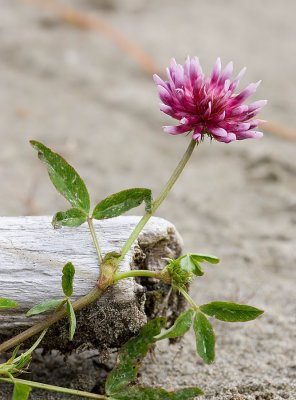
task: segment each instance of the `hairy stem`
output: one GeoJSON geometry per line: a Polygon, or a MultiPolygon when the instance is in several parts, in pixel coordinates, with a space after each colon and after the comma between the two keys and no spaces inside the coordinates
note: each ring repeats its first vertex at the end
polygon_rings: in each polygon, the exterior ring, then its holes
{"type": "Polygon", "coordinates": [[[102,254],[98,240],[98,238],[97,238],[93,223],[93,219],[90,217],[89,216],[87,220],[91,234],[96,251],[97,254],[99,259],[100,264],[102,263],[103,259],[102,254]]]}
{"type": "Polygon", "coordinates": [[[179,287],[178,288],[178,289],[180,292],[191,306],[196,310],[200,309],[199,308],[195,303],[194,301],[188,293],[183,288],[179,287]]]}
{"type": "Polygon", "coordinates": [[[115,276],[114,281],[114,283],[119,281],[120,280],[131,277],[149,277],[159,279],[159,272],[150,271],[146,270],[132,270],[130,271],[117,273],[115,276]]]}
{"type": "Polygon", "coordinates": [[[15,384],[13,383],[17,383],[27,385],[31,387],[54,392],[67,394],[94,399],[107,399],[107,397],[103,395],[96,394],[78,390],[65,388],[52,385],[45,384],[37,382],[26,380],[14,378],[13,379],[5,378],[0,378],[0,382],[5,382],[15,384]]]}
{"type": "MultiPolygon", "coordinates": [[[[36,324],[14,337],[6,341],[0,345],[0,354],[22,343],[26,340],[44,330],[48,328],[60,320],[67,316],[67,311],[65,307],[61,310],[56,312],[43,321],[36,324]]],[[[88,294],[84,296],[72,303],[72,305],[75,311],[78,311],[90,304],[102,296],[103,292],[104,291],[95,286],[88,294]]]]}
{"type": "Polygon", "coordinates": [[[121,255],[118,261],[121,262],[126,255],[144,227],[151,217],[156,211],[168,194],[176,181],[180,175],[191,156],[194,149],[197,143],[197,142],[192,139],[187,149],[179,163],[162,191],[157,198],[153,203],[152,207],[151,212],[145,214],[139,222],[123,247],[121,251],[121,255]]]}

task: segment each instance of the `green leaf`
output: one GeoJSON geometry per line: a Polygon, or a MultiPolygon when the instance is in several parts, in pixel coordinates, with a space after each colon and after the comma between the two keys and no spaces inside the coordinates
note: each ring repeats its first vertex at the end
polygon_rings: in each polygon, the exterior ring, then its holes
{"type": "Polygon", "coordinates": [[[212,264],[216,264],[220,261],[217,257],[209,255],[207,255],[199,253],[189,253],[185,255],[178,258],[177,260],[180,264],[183,270],[201,277],[204,273],[200,265],[200,263],[207,261],[208,262],[212,264]]]}
{"type": "Polygon", "coordinates": [[[171,397],[175,400],[188,400],[196,398],[194,397],[203,394],[203,392],[200,388],[196,387],[192,387],[190,388],[186,388],[178,390],[175,392],[174,397],[171,397]]]}
{"type": "Polygon", "coordinates": [[[19,352],[20,345],[19,345],[15,347],[12,354],[10,358],[6,363],[7,364],[11,364],[13,362],[17,355],[18,350],[19,352]]]}
{"type": "Polygon", "coordinates": [[[0,298],[0,310],[3,309],[5,309],[16,308],[18,305],[16,301],[4,298],[0,298]]]}
{"type": "Polygon", "coordinates": [[[89,213],[90,205],[90,198],[85,183],[72,166],[71,166],[59,155],[51,150],[41,143],[33,140],[30,142],[34,149],[38,150],[38,156],[41,161],[45,163],[48,170],[48,173],[52,182],[60,194],[64,196],[70,203],[73,207],[82,210],[87,214],[89,213]]]}
{"type": "Polygon", "coordinates": [[[212,327],[210,323],[207,319],[202,313],[198,312],[195,316],[194,321],[194,325],[193,323],[196,339],[196,343],[197,351],[200,356],[205,362],[209,364],[213,362],[215,358],[215,335],[212,327]]]}
{"type": "Polygon", "coordinates": [[[110,395],[116,392],[131,382],[136,378],[141,362],[154,342],[154,336],[158,335],[165,324],[165,318],[157,318],[150,321],[140,329],[139,335],[131,339],[121,347],[118,356],[118,363],[108,376],[105,387],[106,393],[110,395]]]}
{"type": "Polygon", "coordinates": [[[32,389],[30,386],[23,384],[19,383],[15,383],[13,393],[12,400],[27,400],[32,389]]]}
{"type": "Polygon", "coordinates": [[[251,306],[234,303],[217,301],[200,306],[201,311],[208,315],[213,317],[219,320],[227,322],[244,322],[256,319],[257,317],[261,315],[264,311],[251,306]]]}
{"type": "Polygon", "coordinates": [[[204,394],[198,387],[181,389],[173,392],[169,392],[163,389],[159,388],[155,388],[139,386],[132,386],[130,387],[122,388],[119,393],[112,394],[112,399],[121,400],[189,400],[194,399],[197,395],[204,394]]]}
{"type": "Polygon", "coordinates": [[[75,273],[75,269],[72,263],[70,262],[68,262],[63,268],[62,285],[63,291],[65,295],[65,296],[69,297],[72,295],[73,291],[73,282],[75,273]]]}
{"type": "Polygon", "coordinates": [[[65,301],[64,299],[57,299],[53,300],[48,300],[36,305],[29,310],[26,314],[27,317],[29,317],[33,315],[35,315],[51,310],[55,309],[62,305],[65,301]]]}
{"type": "Polygon", "coordinates": [[[56,213],[54,217],[53,216],[52,224],[55,229],[61,228],[63,226],[73,227],[77,227],[86,222],[87,218],[87,214],[83,211],[77,208],[72,208],[64,212],[60,212],[56,213]]]}
{"type": "Polygon", "coordinates": [[[216,257],[216,256],[199,253],[191,253],[191,256],[195,258],[197,261],[202,262],[207,261],[209,263],[214,264],[218,264],[220,261],[220,259],[216,257]]]}
{"type": "Polygon", "coordinates": [[[186,311],[179,315],[174,324],[171,328],[160,334],[154,337],[155,340],[161,340],[169,338],[176,338],[184,335],[190,328],[192,324],[192,318],[195,312],[191,309],[186,310],[186,311]]]}
{"type": "Polygon", "coordinates": [[[69,316],[70,327],[69,330],[69,340],[71,341],[73,340],[76,329],[76,318],[74,310],[72,305],[69,299],[67,302],[67,312],[69,316]]]}
{"type": "Polygon", "coordinates": [[[137,207],[144,201],[146,205],[146,211],[149,212],[151,211],[151,207],[152,197],[150,189],[140,188],[134,188],[121,191],[110,196],[106,198],[96,205],[92,217],[99,220],[119,216],[133,208],[137,207]]]}
{"type": "Polygon", "coordinates": [[[195,257],[194,257],[190,254],[188,254],[186,255],[180,259],[180,264],[183,270],[187,271],[194,274],[198,276],[202,276],[204,273],[201,267],[195,257]]]}

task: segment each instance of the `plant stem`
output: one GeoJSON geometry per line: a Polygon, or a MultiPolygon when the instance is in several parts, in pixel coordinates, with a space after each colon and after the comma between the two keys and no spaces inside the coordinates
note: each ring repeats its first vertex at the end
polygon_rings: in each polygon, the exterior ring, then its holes
{"type": "Polygon", "coordinates": [[[8,378],[0,378],[0,382],[17,383],[27,385],[31,387],[54,392],[67,394],[79,396],[88,398],[93,399],[107,399],[107,397],[103,395],[96,394],[78,390],[60,387],[41,383],[21,379],[13,378],[13,380],[8,378]]]}
{"type": "Polygon", "coordinates": [[[31,354],[38,346],[40,344],[44,337],[47,331],[47,329],[44,329],[41,334],[35,342],[31,347],[30,349],[29,349],[24,353],[19,356],[20,357],[15,358],[14,362],[16,362],[21,359],[21,358],[31,354]]]}
{"type": "Polygon", "coordinates": [[[128,252],[136,239],[137,239],[142,230],[151,217],[156,211],[168,194],[176,181],[180,175],[191,156],[194,149],[197,143],[197,142],[192,139],[187,149],[179,163],[162,191],[157,198],[153,203],[152,207],[151,212],[145,214],[139,222],[123,247],[121,251],[121,255],[117,261],[121,262],[128,252]]]}
{"type": "MultiPolygon", "coordinates": [[[[65,307],[61,310],[56,312],[43,321],[36,324],[14,337],[6,341],[0,345],[0,354],[22,343],[26,340],[44,330],[48,328],[60,320],[67,316],[67,311],[65,307]]],[[[72,303],[72,305],[75,311],[78,311],[96,300],[102,296],[103,292],[104,291],[95,286],[88,294],[84,296],[72,303]]]]}
{"type": "Polygon", "coordinates": [[[183,288],[179,287],[178,288],[178,289],[180,292],[191,306],[196,310],[200,309],[199,308],[195,303],[194,301],[188,293],[183,288]]]}
{"type": "MultiPolygon", "coordinates": [[[[121,255],[118,259],[118,263],[121,262],[126,255],[144,227],[151,217],[156,211],[168,194],[176,181],[180,175],[191,156],[196,145],[196,141],[191,140],[187,149],[175,170],[162,191],[155,201],[153,202],[151,212],[145,214],[139,222],[123,247],[121,251],[121,255]]],[[[5,351],[24,342],[26,340],[44,330],[48,328],[55,323],[67,316],[67,312],[65,308],[56,312],[45,320],[40,322],[14,337],[1,344],[0,345],[0,354],[5,351]]],[[[102,296],[103,291],[96,286],[91,292],[76,301],[72,304],[75,311],[78,311],[102,296]]],[[[116,275],[115,282],[121,279],[134,276],[143,276],[156,277],[155,272],[151,271],[131,271],[124,273],[120,273],[116,275]]],[[[100,263],[102,263],[103,259],[101,251],[94,227],[92,218],[89,216],[87,220],[95,247],[100,263]]],[[[181,289],[179,289],[180,291],[192,306],[197,307],[189,295],[181,289]]]]}
{"type": "Polygon", "coordinates": [[[96,251],[97,254],[99,259],[100,264],[102,263],[103,259],[102,254],[98,240],[98,238],[97,238],[93,223],[93,219],[90,217],[89,216],[87,220],[91,234],[96,251]]]}
{"type": "Polygon", "coordinates": [[[132,270],[130,271],[117,273],[115,276],[114,281],[114,283],[119,281],[120,280],[131,277],[150,277],[159,279],[159,272],[144,270],[132,270]]]}

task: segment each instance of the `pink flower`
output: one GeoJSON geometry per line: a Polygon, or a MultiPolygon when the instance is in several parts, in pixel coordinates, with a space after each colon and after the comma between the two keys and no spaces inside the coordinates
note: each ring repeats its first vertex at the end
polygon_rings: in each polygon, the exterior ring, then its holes
{"type": "Polygon", "coordinates": [[[175,58],[171,60],[170,66],[167,70],[168,81],[164,81],[158,75],[154,75],[154,80],[158,88],[159,96],[161,100],[160,110],[179,121],[179,126],[164,126],[164,131],[171,134],[176,135],[192,131],[194,140],[201,141],[205,134],[218,141],[227,143],[248,138],[259,138],[264,135],[256,130],[261,120],[254,118],[261,108],[266,104],[266,100],[256,101],[248,105],[243,104],[246,99],[255,92],[261,81],[250,84],[238,94],[234,93],[245,71],[245,67],[234,80],[230,80],[233,69],[233,62],[228,63],[222,73],[220,57],[216,62],[210,77],[205,77],[203,73],[197,57],[191,58],[187,57],[184,67],[177,64],[175,58]]]}

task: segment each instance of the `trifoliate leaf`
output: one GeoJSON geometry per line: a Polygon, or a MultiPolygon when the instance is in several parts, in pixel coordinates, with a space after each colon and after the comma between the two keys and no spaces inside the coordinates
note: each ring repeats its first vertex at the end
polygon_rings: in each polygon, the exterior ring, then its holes
{"type": "Polygon", "coordinates": [[[27,400],[32,389],[30,386],[23,384],[19,383],[15,383],[12,397],[12,400],[27,400]]]}
{"type": "Polygon", "coordinates": [[[64,196],[70,203],[73,207],[82,210],[87,214],[89,213],[90,205],[90,198],[85,183],[72,166],[67,163],[65,159],[41,143],[33,140],[30,142],[34,149],[38,150],[38,156],[41,161],[44,162],[48,170],[48,173],[52,182],[60,194],[64,196]]]}
{"type": "Polygon", "coordinates": [[[54,217],[53,216],[52,224],[55,229],[61,228],[62,226],[73,227],[77,227],[86,222],[87,218],[87,214],[83,211],[77,208],[72,208],[64,212],[60,212],[56,213],[54,217]]]}
{"type": "Polygon", "coordinates": [[[151,207],[152,197],[150,189],[140,188],[134,188],[121,191],[110,196],[98,203],[93,212],[92,218],[100,220],[101,219],[105,219],[119,216],[133,208],[137,207],[143,202],[145,202],[147,212],[151,212],[151,207]]]}
{"type": "Polygon", "coordinates": [[[74,310],[72,305],[69,299],[67,302],[67,312],[69,316],[69,321],[70,325],[69,330],[69,340],[72,341],[74,337],[76,329],[76,318],[74,310]]]}
{"type": "Polygon", "coordinates": [[[0,298],[0,310],[3,309],[5,309],[16,308],[18,305],[16,301],[4,298],[0,298]]]}
{"type": "Polygon", "coordinates": [[[140,367],[141,361],[155,341],[154,337],[159,334],[165,323],[165,318],[157,318],[150,321],[141,328],[139,335],[131,339],[121,347],[118,356],[118,363],[108,376],[105,386],[106,393],[109,395],[119,391],[123,387],[132,382],[136,377],[140,367]]]}
{"type": "Polygon", "coordinates": [[[75,273],[75,269],[72,263],[70,262],[69,262],[63,267],[62,284],[63,291],[65,295],[65,296],[69,297],[72,295],[73,289],[73,282],[75,273]]]}
{"type": "Polygon", "coordinates": [[[200,306],[201,311],[208,315],[213,317],[219,320],[227,322],[244,322],[256,319],[257,317],[261,315],[264,311],[251,306],[234,303],[217,301],[200,306]]]}
{"type": "Polygon", "coordinates": [[[197,387],[181,389],[173,392],[169,392],[161,388],[155,388],[139,386],[123,387],[118,393],[112,394],[112,399],[121,400],[193,400],[197,396],[204,393],[197,387]]]}
{"type": "Polygon", "coordinates": [[[205,362],[209,364],[213,362],[215,358],[215,335],[212,327],[210,323],[205,316],[201,312],[197,312],[195,316],[193,325],[195,333],[196,339],[196,345],[197,351],[200,356],[205,362]]]}
{"type": "Polygon", "coordinates": [[[169,338],[176,338],[184,335],[190,328],[192,324],[192,318],[194,314],[194,310],[190,309],[186,310],[186,311],[179,315],[172,327],[164,332],[154,337],[155,340],[161,340],[169,338]]]}
{"type": "Polygon", "coordinates": [[[217,257],[209,255],[207,255],[199,253],[189,253],[187,254],[182,256],[177,259],[180,263],[182,269],[197,276],[202,276],[204,273],[200,265],[200,263],[204,262],[208,262],[212,264],[216,264],[220,261],[217,257]]]}
{"type": "Polygon", "coordinates": [[[62,305],[65,301],[64,299],[56,299],[54,300],[48,300],[36,305],[29,310],[26,314],[27,318],[28,317],[35,315],[51,310],[55,309],[62,305]]]}
{"type": "Polygon", "coordinates": [[[202,276],[204,273],[198,261],[195,257],[190,254],[188,254],[186,255],[180,259],[180,264],[183,270],[188,271],[188,272],[198,276],[202,276]]]}

